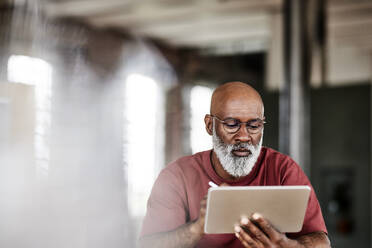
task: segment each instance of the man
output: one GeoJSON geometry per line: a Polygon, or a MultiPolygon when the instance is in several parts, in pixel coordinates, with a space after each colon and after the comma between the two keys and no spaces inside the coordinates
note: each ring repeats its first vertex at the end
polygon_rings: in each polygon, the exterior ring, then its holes
{"type": "Polygon", "coordinates": [[[181,158],[167,166],[160,174],[154,185],[148,204],[147,214],[143,223],[140,241],[140,247],[288,247],[331,247],[319,204],[312,188],[302,230],[298,233],[280,233],[262,216],[258,213],[253,214],[250,218],[243,217],[235,227],[235,234],[204,234],[203,230],[206,207],[206,194],[209,187],[207,182],[212,181],[219,185],[244,186],[271,185],[312,185],[298,165],[287,156],[266,147],[262,147],[263,127],[265,122],[263,102],[259,94],[249,85],[239,82],[231,82],[222,85],[215,90],[212,97],[210,114],[204,117],[207,133],[213,136],[213,150],[199,153],[181,158]]]}

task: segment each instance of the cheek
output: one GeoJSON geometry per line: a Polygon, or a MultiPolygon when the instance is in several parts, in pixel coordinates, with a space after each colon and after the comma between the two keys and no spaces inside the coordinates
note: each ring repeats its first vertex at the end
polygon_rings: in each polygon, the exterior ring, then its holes
{"type": "Polygon", "coordinates": [[[232,144],[233,142],[231,141],[233,141],[232,137],[230,137],[231,135],[226,134],[223,129],[217,127],[216,129],[216,133],[218,136],[223,142],[223,143],[228,144],[232,144]]]}
{"type": "Polygon", "coordinates": [[[255,134],[257,135],[252,136],[252,141],[253,145],[258,145],[260,141],[263,134],[261,133],[259,134],[255,134]]]}

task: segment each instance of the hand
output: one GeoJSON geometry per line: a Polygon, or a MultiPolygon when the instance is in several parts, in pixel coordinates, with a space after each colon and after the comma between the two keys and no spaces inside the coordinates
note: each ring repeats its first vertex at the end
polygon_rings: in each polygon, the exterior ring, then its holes
{"type": "Polygon", "coordinates": [[[206,211],[207,197],[208,196],[207,193],[201,201],[200,204],[199,217],[193,223],[191,227],[191,232],[193,233],[200,234],[200,235],[204,234],[204,227],[206,211]]]}
{"type": "MultiPolygon", "coordinates": [[[[200,203],[200,210],[198,219],[194,222],[192,227],[191,230],[192,232],[197,233],[204,234],[204,229],[206,210],[207,198],[208,194],[206,194],[200,203]]],[[[230,185],[226,183],[223,183],[219,185],[221,187],[230,186],[230,185]]]]}
{"type": "Polygon", "coordinates": [[[282,248],[303,247],[300,243],[295,240],[290,239],[286,237],[286,235],[278,231],[261,215],[255,212],[249,220],[247,217],[242,217],[240,221],[240,225],[235,225],[235,234],[237,238],[241,241],[244,247],[255,248],[264,248],[269,247],[282,248]]]}

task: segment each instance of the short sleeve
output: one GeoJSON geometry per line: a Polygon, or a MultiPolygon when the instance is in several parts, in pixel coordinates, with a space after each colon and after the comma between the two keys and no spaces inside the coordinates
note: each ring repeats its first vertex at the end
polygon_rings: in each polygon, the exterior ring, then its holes
{"type": "Polygon", "coordinates": [[[140,236],[144,236],[156,233],[169,231],[174,229],[185,223],[186,223],[187,213],[187,209],[185,203],[185,193],[183,188],[182,190],[182,181],[178,180],[176,175],[169,170],[165,169],[159,175],[153,187],[151,194],[147,203],[147,211],[144,219],[140,236]]]}
{"type": "Polygon", "coordinates": [[[301,231],[297,233],[288,233],[287,236],[291,238],[296,238],[301,236],[307,234],[314,232],[322,232],[327,233],[327,230],[324,221],[319,203],[313,188],[309,180],[303,171],[294,161],[290,159],[284,168],[282,172],[282,176],[281,185],[307,185],[311,187],[311,191],[305,216],[303,226],[301,231]]]}

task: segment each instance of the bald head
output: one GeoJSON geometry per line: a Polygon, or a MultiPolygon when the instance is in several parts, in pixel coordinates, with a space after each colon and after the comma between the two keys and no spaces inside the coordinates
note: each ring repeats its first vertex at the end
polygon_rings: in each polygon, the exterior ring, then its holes
{"type": "Polygon", "coordinates": [[[211,103],[211,107],[210,111],[212,115],[217,115],[221,113],[227,111],[225,110],[232,107],[235,108],[239,108],[239,107],[243,108],[249,106],[249,108],[255,108],[259,111],[262,119],[264,112],[264,106],[261,97],[257,91],[253,88],[247,84],[240,82],[228,82],[218,87],[213,93],[211,103]]]}

